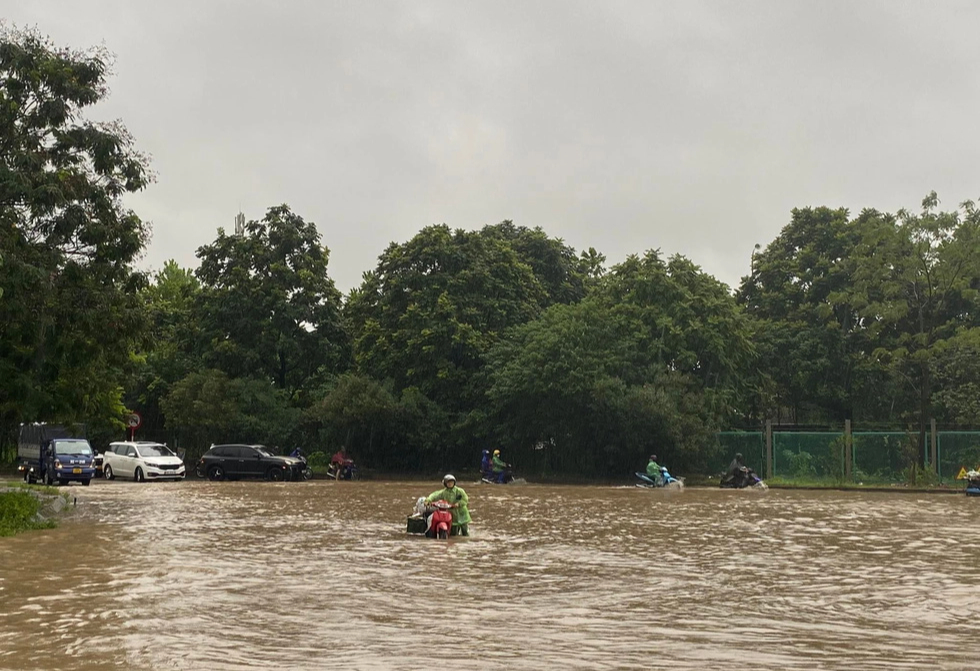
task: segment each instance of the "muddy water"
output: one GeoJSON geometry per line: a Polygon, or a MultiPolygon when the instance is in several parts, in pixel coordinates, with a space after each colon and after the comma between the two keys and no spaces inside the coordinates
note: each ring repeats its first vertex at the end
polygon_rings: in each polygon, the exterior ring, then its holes
{"type": "Polygon", "coordinates": [[[78,499],[78,513],[58,529],[0,540],[0,669],[426,669],[702,669],[719,667],[765,669],[973,669],[980,621],[980,502],[965,497],[819,492],[689,490],[678,495],[632,488],[469,485],[474,536],[440,542],[404,535],[404,518],[416,497],[437,488],[423,483],[106,483],[69,489],[78,499]]]}

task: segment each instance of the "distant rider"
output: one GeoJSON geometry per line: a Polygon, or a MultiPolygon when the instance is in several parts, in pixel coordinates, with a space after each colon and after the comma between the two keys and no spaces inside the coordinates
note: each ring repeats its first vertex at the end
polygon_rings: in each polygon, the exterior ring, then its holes
{"type": "Polygon", "coordinates": [[[352,467],[354,463],[352,459],[347,456],[346,447],[342,446],[331,458],[331,466],[335,468],[336,479],[350,479],[351,475],[352,467]]]}
{"type": "Polygon", "coordinates": [[[500,450],[498,449],[493,451],[492,464],[492,471],[494,475],[494,479],[499,483],[503,484],[505,482],[507,474],[507,469],[511,468],[511,465],[503,461],[500,457],[500,450]]]}
{"type": "Polygon", "coordinates": [[[443,489],[434,492],[424,499],[427,504],[440,500],[445,501],[451,505],[452,526],[450,535],[454,536],[459,535],[468,536],[468,524],[472,521],[468,509],[468,496],[462,488],[456,486],[456,478],[451,474],[446,474],[442,480],[443,489]]]}
{"type": "Polygon", "coordinates": [[[748,469],[744,465],[742,461],[743,457],[741,453],[736,453],[734,458],[730,464],[721,482],[724,484],[731,483],[738,484],[745,475],[748,469]]]}
{"type": "Polygon", "coordinates": [[[658,485],[662,484],[662,474],[660,465],[657,462],[657,455],[651,454],[649,458],[649,463],[647,464],[646,471],[647,476],[654,481],[658,485]]]}
{"type": "Polygon", "coordinates": [[[482,457],[480,469],[481,477],[488,479],[492,477],[492,463],[490,451],[485,449],[482,452],[482,457]]]}

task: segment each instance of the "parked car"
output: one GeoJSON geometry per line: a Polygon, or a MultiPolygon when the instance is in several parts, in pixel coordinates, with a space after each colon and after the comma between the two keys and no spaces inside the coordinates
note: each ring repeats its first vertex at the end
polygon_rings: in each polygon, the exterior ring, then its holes
{"type": "Polygon", "coordinates": [[[184,478],[186,471],[183,461],[164,444],[145,441],[122,441],[111,443],[104,453],[103,471],[105,479],[112,480],[118,477],[128,477],[138,482],[167,479],[179,480],[184,478]]]}
{"type": "Polygon", "coordinates": [[[232,444],[214,445],[201,457],[196,469],[199,476],[215,481],[227,479],[256,478],[279,481],[284,480],[302,480],[304,467],[301,461],[295,458],[275,455],[263,445],[232,444]]]}

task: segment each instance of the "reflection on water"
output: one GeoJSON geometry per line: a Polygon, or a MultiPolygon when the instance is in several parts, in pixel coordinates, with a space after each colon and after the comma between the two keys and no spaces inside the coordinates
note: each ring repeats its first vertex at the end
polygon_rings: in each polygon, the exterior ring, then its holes
{"type": "Polygon", "coordinates": [[[416,497],[437,488],[438,483],[189,483],[113,483],[72,489],[80,504],[74,520],[57,529],[0,540],[0,669],[423,669],[439,664],[458,669],[645,669],[649,668],[860,669],[972,668],[980,614],[980,542],[974,533],[980,502],[961,496],[820,492],[694,490],[676,494],[632,488],[470,485],[473,537],[432,541],[404,534],[404,519],[416,497]]]}

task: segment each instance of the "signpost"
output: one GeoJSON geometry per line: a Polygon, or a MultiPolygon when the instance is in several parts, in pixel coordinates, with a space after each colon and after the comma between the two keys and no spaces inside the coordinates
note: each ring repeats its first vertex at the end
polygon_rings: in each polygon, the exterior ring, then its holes
{"type": "Polygon", "coordinates": [[[142,422],[142,418],[140,414],[134,411],[127,417],[126,422],[129,429],[130,437],[130,441],[135,440],[135,430],[141,426],[142,422]]]}

